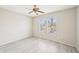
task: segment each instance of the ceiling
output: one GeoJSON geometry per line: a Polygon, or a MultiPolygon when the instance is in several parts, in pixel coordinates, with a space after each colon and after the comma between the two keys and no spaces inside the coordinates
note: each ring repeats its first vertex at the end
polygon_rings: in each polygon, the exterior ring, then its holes
{"type": "MultiPolygon", "coordinates": [[[[2,8],[12,11],[26,15],[34,17],[35,16],[39,16],[34,13],[28,14],[28,12],[32,11],[30,10],[29,9],[32,9],[33,5],[1,5],[0,8],[2,8]],[[27,7],[28,9],[26,9],[27,7]]],[[[43,14],[45,14],[57,11],[61,10],[75,7],[75,5],[37,5],[37,7],[39,7],[41,11],[42,11],[46,12],[43,14]]],[[[39,13],[39,15],[44,15],[40,13],[39,13]]]]}

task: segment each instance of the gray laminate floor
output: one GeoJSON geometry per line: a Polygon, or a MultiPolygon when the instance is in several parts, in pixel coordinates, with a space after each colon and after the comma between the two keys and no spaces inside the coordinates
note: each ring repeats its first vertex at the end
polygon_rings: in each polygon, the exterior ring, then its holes
{"type": "Polygon", "coordinates": [[[58,43],[51,41],[37,38],[27,38],[29,39],[25,39],[11,43],[4,45],[0,47],[0,52],[3,53],[75,53],[78,51],[73,47],[69,46],[58,43]]]}

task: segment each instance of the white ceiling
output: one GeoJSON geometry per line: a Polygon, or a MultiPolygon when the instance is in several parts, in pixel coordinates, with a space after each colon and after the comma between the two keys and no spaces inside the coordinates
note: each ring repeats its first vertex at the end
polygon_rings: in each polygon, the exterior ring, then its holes
{"type": "MultiPolygon", "coordinates": [[[[30,10],[29,9],[32,9],[33,6],[31,5],[1,5],[0,8],[2,8],[12,11],[26,15],[31,16],[38,16],[34,13],[28,14],[28,12],[32,11],[30,10]],[[27,8],[28,8],[28,9],[24,9],[27,8]]],[[[57,11],[61,10],[75,7],[75,5],[36,5],[41,9],[39,10],[46,12],[43,14],[45,14],[57,11]]],[[[39,15],[44,15],[40,13],[39,13],[39,15]]]]}

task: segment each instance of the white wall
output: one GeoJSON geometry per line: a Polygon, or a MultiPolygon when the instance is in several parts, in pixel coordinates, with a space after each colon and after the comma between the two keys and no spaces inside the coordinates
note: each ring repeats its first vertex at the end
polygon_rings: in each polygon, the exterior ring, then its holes
{"type": "Polygon", "coordinates": [[[65,44],[72,46],[76,46],[76,20],[75,22],[76,18],[76,8],[72,8],[70,9],[64,10],[52,13],[45,15],[39,16],[34,19],[33,20],[33,35],[37,37],[41,37],[42,38],[51,40],[65,44]],[[56,25],[57,23],[56,27],[57,33],[55,34],[51,34],[43,33],[39,32],[39,24],[38,23],[39,19],[42,19],[46,17],[50,17],[48,16],[54,16],[57,21],[56,25]]]}
{"type": "MultiPolygon", "coordinates": [[[[33,34],[34,36],[43,38],[51,40],[62,43],[72,46],[75,46],[76,44],[76,20],[75,22],[76,18],[76,8],[73,8],[69,9],[61,11],[56,12],[41,16],[39,16],[32,20],[30,17],[23,15],[17,13],[2,9],[0,9],[0,45],[1,45],[11,42],[25,38],[33,36],[32,35],[32,24],[33,26],[33,34]],[[57,21],[57,26],[56,24],[57,32],[58,33],[52,34],[40,33],[39,31],[39,27],[38,20],[43,18],[44,17],[48,17],[51,16],[55,16],[57,21]],[[32,23],[33,20],[33,25],[32,23]]],[[[78,45],[79,48],[79,43],[76,45],[78,45]]],[[[77,40],[78,42],[79,42],[79,40],[77,40]]],[[[79,15],[79,10],[78,13],[79,15]]],[[[79,34],[78,32],[77,34],[79,34]]],[[[79,29],[79,26],[78,27],[79,29]]],[[[78,36],[77,37],[78,39],[78,36]]]]}
{"type": "Polygon", "coordinates": [[[79,52],[79,5],[77,8],[77,46],[76,47],[79,52]]]}
{"type": "Polygon", "coordinates": [[[0,45],[1,45],[11,42],[25,38],[33,36],[32,35],[32,19],[27,16],[16,13],[6,10],[2,9],[0,9],[0,45]]]}

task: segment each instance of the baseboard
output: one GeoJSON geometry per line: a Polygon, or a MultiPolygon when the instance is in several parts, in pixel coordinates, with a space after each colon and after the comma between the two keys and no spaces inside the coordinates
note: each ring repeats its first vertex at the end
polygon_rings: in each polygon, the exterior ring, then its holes
{"type": "MultiPolygon", "coordinates": [[[[63,43],[51,40],[49,40],[60,44],[61,44],[65,45],[76,48],[75,46],[68,45],[63,43]]],[[[48,39],[40,37],[34,36],[36,38],[45,39],[43,40],[48,40],[48,39]]]]}
{"type": "Polygon", "coordinates": [[[0,45],[0,47],[2,47],[6,45],[7,44],[9,44],[19,41],[26,39],[32,38],[34,36],[29,36],[31,37],[25,37],[21,39],[13,41],[0,45]]]}

